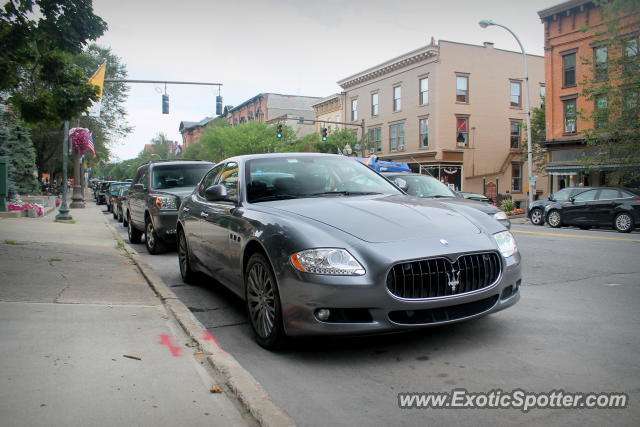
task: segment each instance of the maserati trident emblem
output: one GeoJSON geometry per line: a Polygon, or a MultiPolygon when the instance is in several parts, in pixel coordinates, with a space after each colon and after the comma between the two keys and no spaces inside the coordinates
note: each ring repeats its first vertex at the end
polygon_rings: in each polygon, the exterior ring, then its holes
{"type": "Polygon", "coordinates": [[[450,272],[446,272],[448,281],[448,286],[451,288],[452,292],[455,292],[457,287],[459,284],[460,274],[460,270],[451,270],[450,272]]]}
{"type": "Polygon", "coordinates": [[[439,240],[442,245],[447,246],[449,245],[449,242],[448,241],[444,239],[441,239],[439,240]]]}

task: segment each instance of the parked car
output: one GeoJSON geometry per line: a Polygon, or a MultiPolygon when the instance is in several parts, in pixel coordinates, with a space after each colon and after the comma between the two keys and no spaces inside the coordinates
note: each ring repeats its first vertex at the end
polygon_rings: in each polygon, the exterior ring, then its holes
{"type": "Polygon", "coordinates": [[[130,181],[125,183],[119,187],[114,204],[113,214],[114,218],[119,222],[123,222],[124,218],[124,201],[125,203],[127,193],[131,185],[130,181]]]}
{"type": "Polygon", "coordinates": [[[106,195],[107,212],[113,212],[115,217],[114,207],[118,192],[119,188],[124,185],[131,185],[126,182],[110,182],[106,195]]]}
{"type": "Polygon", "coordinates": [[[545,207],[545,217],[548,224],[554,228],[571,225],[577,226],[582,229],[588,229],[594,226],[606,226],[615,228],[617,231],[625,233],[632,231],[634,227],[640,223],[640,191],[628,189],[609,187],[590,188],[571,196],[568,200],[554,202],[545,207]]]}
{"type": "Polygon", "coordinates": [[[110,183],[115,181],[102,181],[98,187],[96,203],[99,205],[104,204],[106,204],[107,199],[107,195],[110,183]]]}
{"type": "Polygon", "coordinates": [[[151,255],[165,252],[167,243],[175,242],[178,211],[183,197],[189,196],[204,174],[212,167],[214,163],[200,161],[170,160],[172,161],[153,161],[143,165],[138,170],[127,195],[125,206],[125,219],[128,229],[128,238],[131,243],[139,243],[144,233],[146,248],[151,255]]]}
{"type": "Polygon", "coordinates": [[[435,178],[429,175],[410,173],[383,173],[382,175],[394,183],[398,179],[402,179],[406,184],[405,188],[400,187],[409,194],[413,196],[425,198],[436,198],[447,203],[460,204],[472,207],[479,210],[492,217],[504,225],[509,230],[511,226],[511,223],[507,215],[500,209],[490,204],[463,197],[435,178]]]}
{"type": "Polygon", "coordinates": [[[532,224],[542,226],[545,222],[545,207],[554,202],[558,202],[567,201],[569,198],[578,193],[590,189],[597,187],[568,187],[557,191],[544,200],[535,200],[528,209],[527,215],[532,224]]]}
{"type": "Polygon", "coordinates": [[[491,204],[495,206],[495,202],[494,202],[489,198],[481,194],[476,193],[464,192],[456,192],[458,195],[464,198],[491,204]]]}
{"type": "Polygon", "coordinates": [[[409,196],[373,170],[349,157],[315,153],[281,153],[240,156],[220,162],[206,174],[192,194],[184,198],[180,208],[177,229],[179,269],[184,281],[191,282],[198,271],[214,277],[244,300],[257,343],[268,349],[279,348],[289,336],[333,334],[361,334],[403,330],[456,322],[499,311],[518,302],[521,279],[520,255],[513,236],[502,224],[467,204],[409,196]]]}

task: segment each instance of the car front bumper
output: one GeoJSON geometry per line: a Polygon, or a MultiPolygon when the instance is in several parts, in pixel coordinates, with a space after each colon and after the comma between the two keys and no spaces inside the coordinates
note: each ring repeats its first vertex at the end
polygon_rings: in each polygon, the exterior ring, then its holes
{"type": "Polygon", "coordinates": [[[176,232],[178,216],[178,211],[176,210],[165,211],[159,210],[153,214],[153,224],[156,234],[161,238],[166,241],[174,241],[176,238],[176,232]]]}
{"type": "Polygon", "coordinates": [[[293,268],[279,278],[279,284],[284,324],[287,334],[291,336],[330,335],[352,335],[391,332],[458,322],[496,312],[515,304],[520,299],[520,288],[522,283],[521,272],[520,255],[517,253],[507,260],[502,257],[502,271],[499,278],[493,285],[476,291],[450,296],[419,299],[402,299],[391,294],[386,285],[386,273],[382,275],[382,279],[372,280],[372,276],[319,276],[296,272],[293,268]],[[338,314],[340,321],[320,321],[317,316],[318,310],[324,308],[338,314]]]}

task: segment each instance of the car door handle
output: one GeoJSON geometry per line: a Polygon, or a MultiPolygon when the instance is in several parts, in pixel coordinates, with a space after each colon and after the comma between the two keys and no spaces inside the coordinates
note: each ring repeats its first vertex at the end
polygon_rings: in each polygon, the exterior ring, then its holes
{"type": "Polygon", "coordinates": [[[200,213],[201,217],[207,218],[210,215],[206,212],[204,211],[200,213]]]}

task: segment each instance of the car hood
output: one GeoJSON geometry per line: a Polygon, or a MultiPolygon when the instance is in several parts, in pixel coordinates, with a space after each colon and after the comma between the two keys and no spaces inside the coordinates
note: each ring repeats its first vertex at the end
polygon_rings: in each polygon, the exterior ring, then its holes
{"type": "Polygon", "coordinates": [[[455,206],[459,205],[471,207],[481,211],[487,214],[492,215],[501,211],[497,207],[486,203],[474,200],[461,198],[445,198],[440,200],[440,202],[455,206]]]}
{"type": "Polygon", "coordinates": [[[451,208],[439,202],[402,195],[403,196],[367,197],[341,197],[307,198],[267,203],[273,208],[317,221],[340,230],[366,242],[381,243],[437,237],[442,238],[481,233],[480,229],[468,219],[451,208]]]}

